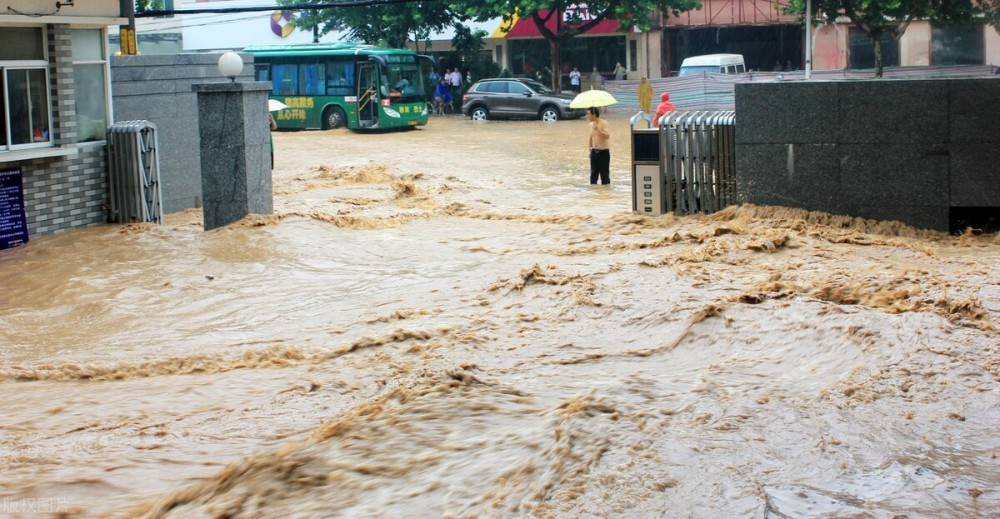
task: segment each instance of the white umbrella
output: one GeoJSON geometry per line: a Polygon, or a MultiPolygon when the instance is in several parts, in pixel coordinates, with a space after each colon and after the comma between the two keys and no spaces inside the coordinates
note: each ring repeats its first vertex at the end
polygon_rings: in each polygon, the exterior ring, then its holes
{"type": "Polygon", "coordinates": [[[282,110],[288,108],[288,106],[281,102],[273,99],[268,99],[268,111],[277,111],[282,110]]]}
{"type": "Polygon", "coordinates": [[[611,94],[603,90],[597,90],[591,89],[577,95],[570,103],[570,108],[579,109],[594,107],[603,107],[618,103],[618,101],[611,94]]]}

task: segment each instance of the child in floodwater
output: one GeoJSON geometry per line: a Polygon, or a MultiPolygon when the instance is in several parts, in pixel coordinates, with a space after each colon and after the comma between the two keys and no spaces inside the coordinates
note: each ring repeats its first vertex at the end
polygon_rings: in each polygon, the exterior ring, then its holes
{"type": "Polygon", "coordinates": [[[653,120],[654,125],[659,125],[659,120],[665,113],[677,111],[676,107],[670,102],[670,94],[665,92],[661,96],[661,102],[658,106],[655,114],[653,120]]]}

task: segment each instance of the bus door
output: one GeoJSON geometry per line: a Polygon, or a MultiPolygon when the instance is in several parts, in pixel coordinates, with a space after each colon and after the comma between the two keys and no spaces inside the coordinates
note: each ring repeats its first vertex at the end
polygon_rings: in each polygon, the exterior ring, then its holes
{"type": "Polygon", "coordinates": [[[425,102],[434,100],[433,94],[441,77],[439,72],[436,73],[437,69],[437,65],[432,57],[424,55],[418,55],[417,58],[421,73],[421,76],[424,82],[424,90],[425,102]],[[436,75],[437,81],[433,80],[436,75]]]}
{"type": "Polygon", "coordinates": [[[357,73],[358,79],[357,85],[358,111],[359,127],[364,128],[372,128],[377,127],[379,110],[380,97],[378,93],[379,84],[378,83],[377,64],[370,61],[368,62],[360,62],[356,65],[358,69],[357,73]]]}

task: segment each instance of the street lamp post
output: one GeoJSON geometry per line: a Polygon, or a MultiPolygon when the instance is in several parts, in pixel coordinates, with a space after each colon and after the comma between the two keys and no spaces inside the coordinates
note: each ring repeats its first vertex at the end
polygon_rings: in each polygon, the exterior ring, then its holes
{"type": "Polygon", "coordinates": [[[805,77],[807,80],[811,78],[812,59],[811,22],[811,0],[806,0],[806,13],[805,17],[806,29],[806,43],[805,66],[805,77]]]}

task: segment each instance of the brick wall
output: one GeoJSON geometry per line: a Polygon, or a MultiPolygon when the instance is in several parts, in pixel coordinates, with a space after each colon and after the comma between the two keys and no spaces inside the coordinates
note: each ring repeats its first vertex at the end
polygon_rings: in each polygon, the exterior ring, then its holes
{"type": "Polygon", "coordinates": [[[69,28],[64,25],[48,25],[50,72],[50,81],[52,86],[51,95],[53,114],[53,130],[54,144],[58,146],[75,143],[77,139],[75,108],[75,93],[73,85],[72,52],[72,46],[69,28]]]}
{"type": "Polygon", "coordinates": [[[107,212],[103,205],[107,199],[106,151],[103,143],[81,145],[76,155],[60,160],[36,159],[20,164],[23,172],[23,182],[27,222],[30,237],[56,233],[71,229],[101,224],[107,222],[107,212]]]}
{"type": "MultiPolygon", "coordinates": [[[[85,143],[76,148],[76,153],[65,156],[39,158],[2,163],[2,167],[17,167],[22,169],[26,218],[30,237],[52,234],[76,228],[98,225],[107,222],[107,212],[104,207],[107,196],[106,152],[104,143],[85,143]]],[[[50,67],[50,94],[53,118],[51,125],[55,146],[73,146],[77,139],[70,28],[64,25],[50,25],[47,27],[50,67]]]]}

